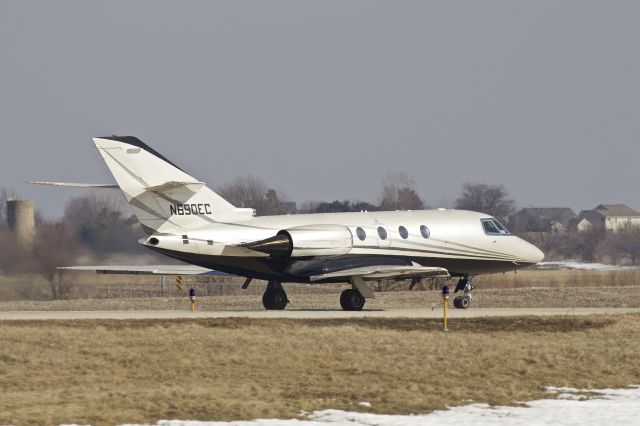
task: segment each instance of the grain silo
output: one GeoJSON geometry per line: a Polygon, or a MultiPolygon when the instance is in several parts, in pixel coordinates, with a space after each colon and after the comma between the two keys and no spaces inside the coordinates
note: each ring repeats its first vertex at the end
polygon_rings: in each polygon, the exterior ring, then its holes
{"type": "Polygon", "coordinates": [[[7,201],[7,222],[10,228],[14,232],[18,246],[24,249],[30,249],[33,245],[35,234],[35,217],[34,213],[35,209],[33,201],[29,200],[20,200],[14,199],[7,201]]]}

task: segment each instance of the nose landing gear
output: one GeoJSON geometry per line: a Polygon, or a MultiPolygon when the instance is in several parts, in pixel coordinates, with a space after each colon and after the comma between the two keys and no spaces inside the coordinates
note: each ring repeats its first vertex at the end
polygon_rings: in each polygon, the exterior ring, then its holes
{"type": "Polygon", "coordinates": [[[453,302],[455,308],[460,309],[466,309],[470,307],[471,301],[473,296],[472,292],[474,287],[470,280],[468,276],[463,276],[465,277],[461,277],[456,286],[454,293],[461,291],[463,292],[463,295],[456,296],[453,302]]]}

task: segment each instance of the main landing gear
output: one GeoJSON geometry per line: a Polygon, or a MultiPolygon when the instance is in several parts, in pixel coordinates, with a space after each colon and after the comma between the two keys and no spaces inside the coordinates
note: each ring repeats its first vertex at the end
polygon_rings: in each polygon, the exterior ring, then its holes
{"type": "Polygon", "coordinates": [[[348,311],[361,311],[365,304],[365,298],[360,292],[357,288],[351,288],[343,291],[340,297],[340,304],[343,310],[348,311]]]}
{"type": "Polygon", "coordinates": [[[284,310],[286,306],[289,302],[285,291],[280,281],[269,281],[266,289],[263,295],[262,299],[263,305],[266,310],[284,310]]]}
{"type": "MultiPolygon", "coordinates": [[[[364,285],[364,281],[360,278],[354,278],[353,288],[342,291],[340,298],[340,304],[343,310],[350,311],[361,311],[365,304],[365,297],[374,297],[373,293],[369,288],[364,285]]],[[[269,281],[262,298],[263,305],[266,310],[284,310],[289,301],[286,293],[280,281],[269,281]]],[[[244,287],[246,289],[246,282],[244,287]]]]}
{"type": "Polygon", "coordinates": [[[465,309],[469,308],[473,296],[472,292],[474,288],[468,276],[463,276],[465,277],[461,277],[456,286],[454,293],[462,291],[464,295],[455,297],[453,302],[455,308],[460,309],[465,309]]]}

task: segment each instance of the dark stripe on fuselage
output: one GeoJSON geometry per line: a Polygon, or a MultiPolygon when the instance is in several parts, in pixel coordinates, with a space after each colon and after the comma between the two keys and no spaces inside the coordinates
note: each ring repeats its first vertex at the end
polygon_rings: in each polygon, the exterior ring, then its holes
{"type": "Polygon", "coordinates": [[[507,261],[515,261],[516,257],[503,255],[502,257],[493,255],[477,254],[468,254],[461,252],[448,251],[448,252],[417,248],[381,247],[375,246],[360,246],[353,249],[358,249],[379,250],[383,252],[379,255],[395,255],[395,252],[418,252],[426,254],[430,254],[450,256],[459,256],[467,258],[473,258],[483,260],[483,259],[507,261]]]}

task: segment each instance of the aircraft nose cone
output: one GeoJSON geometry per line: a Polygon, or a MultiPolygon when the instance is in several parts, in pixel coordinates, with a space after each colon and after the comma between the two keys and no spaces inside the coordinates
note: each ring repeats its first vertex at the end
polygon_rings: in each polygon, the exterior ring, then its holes
{"type": "Polygon", "coordinates": [[[540,262],[544,259],[545,255],[542,251],[532,244],[530,244],[530,248],[529,248],[527,256],[528,262],[533,263],[531,264],[536,264],[540,262]]]}

